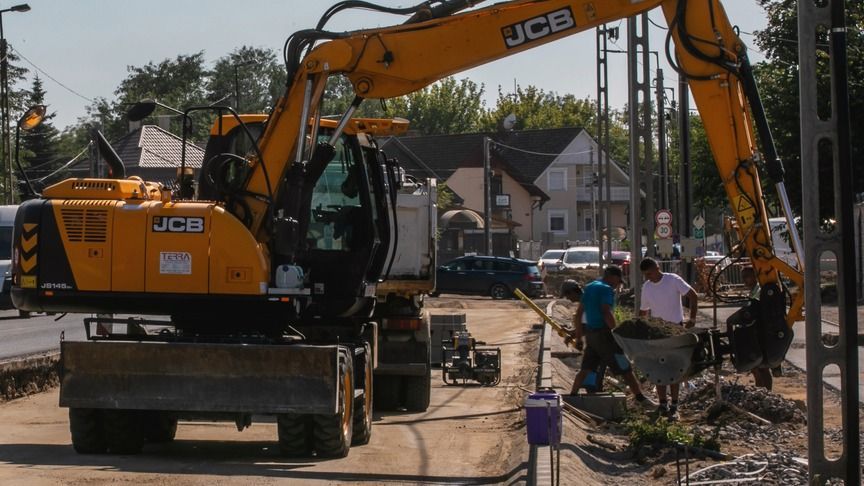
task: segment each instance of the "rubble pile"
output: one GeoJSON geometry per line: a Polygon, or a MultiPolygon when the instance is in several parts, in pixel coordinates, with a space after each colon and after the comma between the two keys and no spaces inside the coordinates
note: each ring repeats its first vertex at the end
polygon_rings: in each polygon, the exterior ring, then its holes
{"type": "MultiPolygon", "coordinates": [[[[805,422],[805,415],[799,406],[793,401],[759,387],[742,385],[737,383],[724,383],[721,387],[721,395],[722,399],[758,416],[775,423],[785,423],[800,424],[805,422]]],[[[706,382],[700,385],[683,400],[689,409],[709,410],[716,400],[714,383],[706,382]]]]}
{"type": "Polygon", "coordinates": [[[708,482],[721,481],[733,483],[737,481],[763,485],[781,485],[808,484],[808,468],[806,460],[787,453],[757,453],[745,455],[728,462],[715,464],[692,473],[687,478],[688,482],[708,482]]]}
{"type": "Polygon", "coordinates": [[[686,329],[679,325],[671,324],[659,319],[650,319],[637,318],[624,321],[613,331],[621,337],[632,339],[649,340],[662,339],[676,336],[688,333],[686,329]]]}

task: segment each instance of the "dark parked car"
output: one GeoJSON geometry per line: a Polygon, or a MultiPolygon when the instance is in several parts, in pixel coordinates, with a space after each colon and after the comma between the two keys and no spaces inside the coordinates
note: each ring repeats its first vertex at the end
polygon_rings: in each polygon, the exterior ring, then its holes
{"type": "Polygon", "coordinates": [[[543,283],[536,261],[502,257],[478,256],[464,256],[451,261],[437,269],[435,294],[448,293],[483,295],[489,295],[495,299],[505,299],[513,296],[513,291],[517,288],[530,297],[536,297],[543,294],[543,283]]]}

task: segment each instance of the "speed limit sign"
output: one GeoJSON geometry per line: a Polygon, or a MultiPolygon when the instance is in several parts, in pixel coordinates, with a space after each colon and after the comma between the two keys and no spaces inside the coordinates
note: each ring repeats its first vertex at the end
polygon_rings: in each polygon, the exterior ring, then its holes
{"type": "Polygon", "coordinates": [[[672,229],[671,225],[667,224],[658,224],[655,229],[658,239],[669,239],[672,235],[672,229]]]}

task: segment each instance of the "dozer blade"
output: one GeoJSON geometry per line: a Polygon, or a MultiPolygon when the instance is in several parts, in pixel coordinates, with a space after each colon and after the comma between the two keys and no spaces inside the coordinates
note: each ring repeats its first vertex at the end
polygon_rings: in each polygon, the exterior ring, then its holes
{"type": "Polygon", "coordinates": [[[657,385],[663,385],[679,383],[694,373],[694,356],[700,341],[696,334],[689,333],[667,338],[651,340],[634,339],[622,337],[613,332],[613,336],[626,355],[648,380],[657,385]]]}
{"type": "Polygon", "coordinates": [[[61,378],[60,405],[64,407],[209,412],[234,412],[268,414],[287,413],[335,414],[337,410],[337,394],[340,385],[337,376],[338,348],[334,346],[132,342],[66,342],[61,343],[61,378]]]}

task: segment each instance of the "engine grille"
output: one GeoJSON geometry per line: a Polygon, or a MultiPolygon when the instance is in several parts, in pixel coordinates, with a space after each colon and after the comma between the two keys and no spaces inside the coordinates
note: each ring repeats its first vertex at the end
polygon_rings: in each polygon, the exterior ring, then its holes
{"type": "Polygon", "coordinates": [[[86,242],[90,243],[103,242],[107,241],[109,211],[105,209],[87,208],[61,208],[61,214],[66,233],[67,239],[71,242],[86,242]]]}

